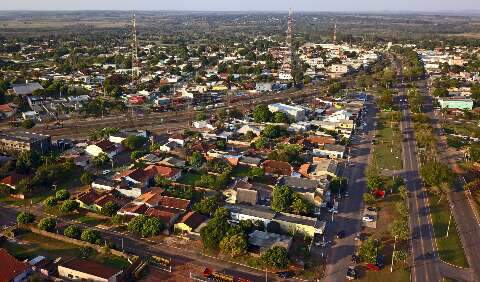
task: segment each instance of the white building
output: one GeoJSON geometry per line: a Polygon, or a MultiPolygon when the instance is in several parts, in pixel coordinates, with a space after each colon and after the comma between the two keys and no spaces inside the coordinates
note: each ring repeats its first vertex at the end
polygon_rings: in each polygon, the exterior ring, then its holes
{"type": "Polygon", "coordinates": [[[288,117],[296,121],[300,121],[304,120],[306,116],[306,112],[304,108],[301,107],[288,105],[280,103],[276,103],[274,104],[268,105],[269,110],[272,112],[281,112],[285,113],[288,117]]]}

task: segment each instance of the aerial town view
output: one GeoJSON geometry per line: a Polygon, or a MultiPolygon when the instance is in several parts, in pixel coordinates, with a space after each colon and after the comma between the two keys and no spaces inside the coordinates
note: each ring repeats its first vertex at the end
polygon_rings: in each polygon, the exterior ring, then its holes
{"type": "Polygon", "coordinates": [[[480,2],[476,0],[425,0],[421,1],[353,0],[325,1],[297,0],[232,1],[210,0],[155,1],[73,0],[4,0],[0,9],[0,282],[54,281],[137,282],[181,281],[250,282],[265,281],[480,282],[480,2]]]}

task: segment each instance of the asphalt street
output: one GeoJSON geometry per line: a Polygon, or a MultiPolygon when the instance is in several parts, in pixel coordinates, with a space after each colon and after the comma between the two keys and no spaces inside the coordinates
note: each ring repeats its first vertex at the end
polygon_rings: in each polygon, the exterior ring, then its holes
{"type": "Polygon", "coordinates": [[[333,216],[333,222],[328,223],[325,241],[335,241],[334,236],[340,231],[345,231],[345,238],[336,240],[335,244],[327,250],[326,267],[324,281],[344,281],[347,269],[351,264],[351,255],[356,252],[356,242],[353,238],[361,232],[363,201],[363,195],[366,190],[366,181],[364,173],[368,163],[375,126],[376,120],[376,111],[372,101],[371,96],[366,104],[367,112],[365,120],[367,124],[363,130],[357,132],[357,142],[352,143],[351,156],[350,162],[354,165],[347,167],[342,174],[348,179],[348,189],[349,197],[345,197],[340,200],[339,207],[339,213],[333,216]]]}

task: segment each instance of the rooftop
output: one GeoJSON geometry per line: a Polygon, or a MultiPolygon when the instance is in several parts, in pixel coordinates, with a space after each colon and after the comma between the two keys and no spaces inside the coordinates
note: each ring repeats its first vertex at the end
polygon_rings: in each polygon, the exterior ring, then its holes
{"type": "Polygon", "coordinates": [[[100,264],[92,261],[80,259],[74,259],[64,263],[60,265],[61,267],[92,275],[92,276],[99,277],[104,279],[108,279],[123,271],[118,269],[117,269],[100,264]]]}

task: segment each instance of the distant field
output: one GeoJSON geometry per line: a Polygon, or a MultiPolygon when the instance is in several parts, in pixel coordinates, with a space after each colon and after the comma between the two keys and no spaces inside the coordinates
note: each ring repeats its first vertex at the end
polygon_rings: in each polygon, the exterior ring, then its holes
{"type": "Polygon", "coordinates": [[[0,27],[4,29],[31,29],[58,28],[67,28],[83,26],[89,26],[97,28],[119,28],[124,27],[129,23],[125,21],[90,21],[80,21],[68,20],[63,20],[32,20],[18,21],[16,20],[0,21],[0,27]]]}

